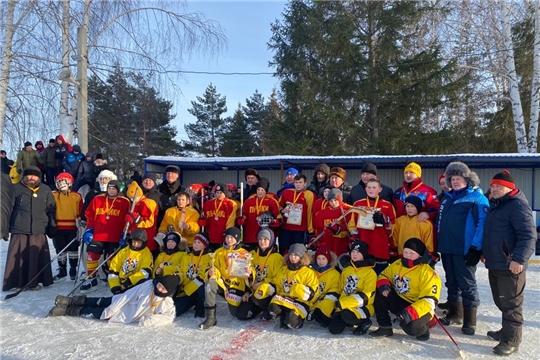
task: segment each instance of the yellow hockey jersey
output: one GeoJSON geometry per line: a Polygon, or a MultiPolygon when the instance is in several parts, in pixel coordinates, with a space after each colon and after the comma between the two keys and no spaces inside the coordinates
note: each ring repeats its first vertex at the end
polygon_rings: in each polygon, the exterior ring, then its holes
{"type": "Polygon", "coordinates": [[[314,305],[310,310],[319,309],[327,317],[331,317],[336,305],[340,291],[340,273],[335,268],[331,267],[325,271],[319,272],[314,269],[314,271],[318,277],[319,281],[319,295],[314,305]]]}
{"type": "Polygon", "coordinates": [[[405,267],[399,259],[388,267],[379,275],[377,283],[377,288],[384,285],[391,286],[394,291],[402,298],[411,304],[408,311],[411,316],[412,320],[419,318],[428,313],[433,317],[436,305],[440,298],[441,284],[441,280],[436,271],[427,264],[422,263],[409,268],[405,267]]]}
{"type": "Polygon", "coordinates": [[[57,230],[77,230],[76,220],[80,219],[83,203],[82,196],[77,192],[69,191],[65,194],[60,191],[53,191],[53,195],[56,203],[56,214],[57,230]]]}
{"type": "Polygon", "coordinates": [[[395,225],[392,228],[392,235],[394,243],[397,247],[399,256],[402,256],[403,252],[403,247],[406,241],[411,238],[418,238],[423,242],[429,252],[434,252],[434,224],[429,220],[420,222],[417,220],[418,216],[409,217],[408,215],[403,215],[397,218],[395,225]]]}
{"type": "Polygon", "coordinates": [[[251,253],[253,258],[252,263],[255,273],[255,283],[264,282],[269,282],[277,275],[281,268],[284,264],[282,255],[277,252],[271,251],[265,256],[259,256],[259,249],[251,251],[251,253]]]}
{"type": "Polygon", "coordinates": [[[182,251],[178,251],[170,255],[164,252],[160,252],[156,258],[154,262],[154,277],[156,277],[156,270],[161,267],[162,271],[158,276],[164,276],[176,273],[181,273],[181,265],[183,260],[185,256],[187,256],[186,252],[182,251]]]}
{"type": "Polygon", "coordinates": [[[194,236],[199,233],[200,227],[198,223],[199,217],[199,212],[190,206],[185,207],[185,212],[176,206],[174,206],[166,210],[164,217],[159,227],[158,231],[167,234],[169,226],[173,226],[175,232],[180,233],[182,237],[186,239],[189,247],[193,247],[194,236]],[[189,225],[189,229],[184,229],[180,226],[183,222],[189,225]]]}
{"type": "Polygon", "coordinates": [[[211,258],[208,253],[202,252],[197,256],[192,253],[188,254],[184,257],[180,267],[180,271],[183,275],[181,285],[180,284],[181,291],[180,296],[186,295],[189,296],[198,290],[198,288],[204,284],[203,278],[211,266],[211,258]]]}
{"type": "Polygon", "coordinates": [[[377,283],[377,275],[372,266],[367,266],[357,267],[351,264],[344,268],[340,276],[340,296],[338,304],[338,310],[348,310],[354,313],[358,319],[365,319],[371,317],[374,313],[374,302],[377,283]]]}
{"type": "Polygon", "coordinates": [[[110,289],[123,285],[127,288],[133,287],[142,281],[152,278],[153,257],[149,249],[146,247],[138,251],[134,251],[128,246],[119,251],[116,256],[112,259],[109,269],[108,282],[110,289]]]}

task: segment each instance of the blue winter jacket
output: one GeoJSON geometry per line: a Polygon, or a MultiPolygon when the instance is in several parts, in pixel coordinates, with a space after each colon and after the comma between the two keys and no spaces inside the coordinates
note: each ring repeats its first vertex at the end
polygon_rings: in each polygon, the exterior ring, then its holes
{"type": "Polygon", "coordinates": [[[486,219],[483,240],[483,250],[486,268],[492,270],[508,270],[510,261],[515,261],[527,268],[528,261],[535,251],[536,236],[531,208],[526,198],[521,191],[516,190],[498,199],[493,199],[490,201],[491,205],[486,219]]]}
{"type": "Polygon", "coordinates": [[[489,208],[489,201],[483,194],[482,190],[478,187],[469,186],[465,191],[460,192],[456,195],[453,190],[445,193],[441,201],[441,205],[437,220],[437,225],[438,233],[437,238],[438,252],[445,254],[460,254],[465,255],[473,245],[480,251],[482,248],[482,240],[485,220],[487,212],[489,208]]]}

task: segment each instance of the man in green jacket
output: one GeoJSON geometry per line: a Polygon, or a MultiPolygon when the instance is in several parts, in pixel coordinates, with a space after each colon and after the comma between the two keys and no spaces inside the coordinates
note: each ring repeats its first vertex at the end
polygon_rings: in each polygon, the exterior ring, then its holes
{"type": "Polygon", "coordinates": [[[38,164],[42,164],[43,160],[36,150],[33,150],[32,143],[27,141],[24,145],[24,149],[21,150],[18,154],[16,164],[17,162],[17,170],[19,174],[22,174],[25,169],[30,166],[38,166],[38,164]]]}

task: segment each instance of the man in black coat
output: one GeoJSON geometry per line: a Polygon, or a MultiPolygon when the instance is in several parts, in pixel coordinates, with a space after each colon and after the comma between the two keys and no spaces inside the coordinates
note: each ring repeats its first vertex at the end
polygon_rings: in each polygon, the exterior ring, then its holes
{"type": "Polygon", "coordinates": [[[490,208],[485,221],[482,246],[485,265],[488,270],[489,280],[494,302],[502,313],[502,328],[497,331],[488,331],[488,337],[500,343],[492,349],[495,354],[505,356],[517,352],[522,339],[522,333],[523,317],[522,312],[527,264],[534,251],[536,235],[532,211],[523,193],[516,188],[514,180],[508,171],[504,170],[494,176],[490,184],[491,195],[490,208]]]}
{"type": "Polygon", "coordinates": [[[11,182],[11,178],[5,173],[1,173],[0,185],[1,187],[1,194],[0,196],[1,200],[0,237],[6,241],[10,240],[9,239],[9,225],[14,203],[13,192],[13,186],[11,182]]]}
{"type": "MultiPolygon", "coordinates": [[[[353,205],[357,201],[366,198],[367,194],[365,190],[366,185],[369,180],[377,177],[377,168],[375,164],[368,162],[363,165],[361,172],[361,178],[359,183],[353,187],[348,198],[345,199],[346,203],[353,205]]],[[[383,199],[393,204],[393,190],[389,187],[387,185],[381,184],[382,188],[379,198],[383,199]]]]}
{"type": "Polygon", "coordinates": [[[165,170],[165,178],[162,184],[159,185],[158,190],[168,198],[162,205],[165,210],[171,207],[176,206],[176,198],[178,193],[186,189],[181,185],[179,177],[180,175],[180,168],[175,165],[168,165],[165,170]]]}
{"type": "Polygon", "coordinates": [[[7,158],[7,154],[5,150],[1,150],[0,154],[1,166],[1,172],[5,173],[5,174],[9,175],[10,170],[9,163],[9,159],[7,158]]]}
{"type": "Polygon", "coordinates": [[[158,214],[157,219],[155,223],[157,229],[158,229],[164,216],[165,210],[163,204],[168,203],[168,197],[159,191],[156,185],[156,178],[155,174],[151,173],[147,173],[142,179],[142,186],[143,194],[148,198],[153,200],[157,203],[158,207],[158,214]]]}
{"type": "MultiPolygon", "coordinates": [[[[40,183],[41,171],[36,166],[28,166],[23,172],[21,181],[13,186],[14,205],[10,221],[10,237],[3,283],[3,291],[22,288],[42,269],[51,261],[46,234],[53,236],[56,230],[55,215],[56,210],[55,201],[50,187],[40,183]]],[[[53,284],[52,268],[48,266],[32,283],[28,284],[28,288],[34,290],[40,290],[39,282],[46,286],[53,284]]]]}

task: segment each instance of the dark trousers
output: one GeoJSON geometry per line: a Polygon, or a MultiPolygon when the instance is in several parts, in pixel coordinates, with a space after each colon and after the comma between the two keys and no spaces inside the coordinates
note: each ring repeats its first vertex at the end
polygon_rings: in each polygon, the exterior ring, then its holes
{"type": "Polygon", "coordinates": [[[107,307],[111,305],[112,301],[112,297],[100,297],[98,298],[95,297],[91,298],[86,298],[82,310],[81,308],[80,316],[85,317],[92,317],[97,319],[101,319],[100,318],[103,312],[107,307]]]}
{"type": "Polygon", "coordinates": [[[56,168],[54,167],[46,167],[45,171],[46,173],[46,184],[52,188],[53,189],[55,189],[55,182],[56,168]]]}
{"type": "Polygon", "coordinates": [[[518,274],[514,274],[507,270],[489,270],[488,273],[491,290],[494,302],[498,308],[502,313],[502,317],[501,342],[509,345],[518,347],[522,339],[523,312],[524,290],[526,283],[526,270],[518,274]]]}
{"type": "Polygon", "coordinates": [[[85,185],[88,185],[91,190],[94,185],[95,181],[93,181],[89,179],[84,179],[84,178],[79,181],[76,181],[72,189],[73,191],[77,191],[82,187],[85,185]]]}
{"type": "Polygon", "coordinates": [[[195,306],[195,311],[200,310],[204,311],[205,289],[204,284],[198,288],[198,290],[189,296],[185,296],[173,298],[176,310],[176,316],[179,316],[190,310],[191,308],[195,306]]]}
{"type": "Polygon", "coordinates": [[[306,233],[305,231],[298,231],[288,230],[282,229],[281,233],[279,237],[279,252],[283,255],[288,251],[291,245],[299,243],[304,244],[306,233]]]}
{"type": "Polygon", "coordinates": [[[253,318],[262,312],[262,308],[256,304],[266,304],[265,307],[266,310],[271,299],[271,296],[266,299],[260,300],[255,299],[252,295],[249,299],[247,302],[241,302],[238,308],[237,313],[237,318],[240,320],[248,320],[253,318]]]}
{"type": "MultiPolygon", "coordinates": [[[[382,295],[377,290],[375,297],[375,303],[374,303],[377,321],[380,327],[391,327],[392,324],[389,312],[398,315],[407,307],[411,305],[411,304],[396,294],[395,291],[391,290],[390,294],[386,297],[382,295]]],[[[406,333],[411,336],[418,336],[426,333],[429,328],[428,326],[431,316],[428,312],[427,314],[419,318],[408,323],[400,322],[400,325],[405,332],[406,333]]]]}
{"type": "Polygon", "coordinates": [[[442,262],[445,273],[446,279],[445,285],[448,291],[448,301],[455,302],[463,302],[463,306],[470,308],[478,307],[480,303],[475,273],[476,273],[476,266],[467,266],[463,255],[457,254],[442,254],[442,262]]]}

